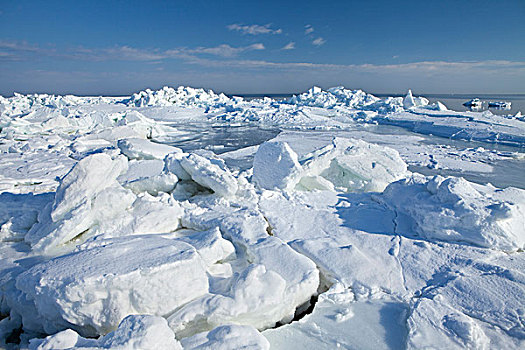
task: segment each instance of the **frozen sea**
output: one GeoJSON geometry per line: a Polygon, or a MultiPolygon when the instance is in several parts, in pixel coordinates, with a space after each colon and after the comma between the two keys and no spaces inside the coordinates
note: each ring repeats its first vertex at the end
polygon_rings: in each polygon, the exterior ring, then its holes
{"type": "MultiPolygon", "coordinates": [[[[452,110],[459,111],[472,111],[470,110],[480,111],[489,110],[493,113],[503,115],[510,114],[514,115],[519,111],[525,113],[525,94],[423,94],[431,103],[438,101],[443,103],[452,110]],[[511,102],[511,108],[509,109],[490,107],[489,109],[488,102],[502,101],[511,102]],[[474,109],[464,106],[464,103],[475,98],[479,98],[482,102],[482,107],[478,109],[474,109]]],[[[259,98],[268,97],[280,100],[289,98],[294,94],[241,94],[237,94],[247,99],[257,99],[259,98]]],[[[405,95],[384,93],[376,94],[372,93],[378,97],[403,97],[405,95]]]]}
{"type": "MultiPolygon", "coordinates": [[[[329,132],[329,136],[351,137],[357,133],[364,132],[376,135],[379,139],[375,142],[382,144],[380,135],[404,135],[408,137],[417,137],[421,139],[419,142],[425,145],[437,147],[472,148],[480,147],[495,152],[506,152],[515,153],[517,157],[486,161],[493,169],[489,172],[478,172],[462,168],[437,168],[432,166],[415,164],[408,167],[413,171],[427,175],[460,176],[477,183],[491,183],[499,187],[507,187],[512,186],[525,189],[525,145],[513,146],[441,137],[430,135],[421,135],[396,126],[355,126],[350,130],[334,130],[329,132]]],[[[181,148],[188,153],[200,149],[210,150],[217,154],[222,154],[253,146],[257,146],[264,142],[274,138],[288,129],[284,128],[238,125],[234,126],[226,125],[218,125],[175,123],[170,124],[183,134],[171,138],[164,139],[163,143],[181,148]]],[[[240,161],[236,159],[227,160],[228,165],[244,170],[251,168],[253,157],[247,157],[240,161]]],[[[327,136],[325,131],[309,130],[298,133],[303,133],[313,137],[318,134],[327,136]]]]}
{"type": "Polygon", "coordinates": [[[325,90],[315,87],[297,96],[260,96],[232,97],[202,89],[165,87],[159,90],[147,90],[125,97],[92,97],[41,95],[0,96],[0,348],[17,349],[410,349],[521,349],[525,347],[525,118],[518,111],[523,111],[523,96],[419,96],[380,96],[340,87],[325,90]],[[460,104],[473,97],[485,100],[513,100],[512,110],[467,110],[460,104]]]}

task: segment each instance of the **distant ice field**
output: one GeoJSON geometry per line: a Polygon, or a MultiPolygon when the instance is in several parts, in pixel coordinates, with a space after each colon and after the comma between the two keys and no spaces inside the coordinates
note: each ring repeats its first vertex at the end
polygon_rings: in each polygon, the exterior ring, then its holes
{"type": "MultiPolygon", "coordinates": [[[[457,111],[470,111],[471,109],[463,104],[471,99],[478,98],[483,102],[483,106],[478,111],[490,110],[492,113],[500,115],[513,114],[517,113],[519,111],[525,111],[525,94],[424,94],[425,97],[432,103],[439,101],[443,103],[451,109],[457,111]],[[511,102],[511,108],[507,109],[497,108],[488,106],[488,102],[494,102],[497,101],[504,101],[511,102]]],[[[237,94],[247,99],[258,99],[266,96],[272,98],[280,100],[290,98],[293,94],[241,94],[237,94]]],[[[380,93],[382,94],[374,94],[375,96],[383,98],[392,96],[395,97],[403,97],[405,95],[380,93]]]]}
{"type": "MultiPolygon", "coordinates": [[[[378,144],[392,145],[380,135],[396,135],[417,138],[419,143],[431,147],[447,146],[460,149],[481,147],[494,152],[506,152],[515,153],[516,157],[488,160],[483,160],[484,164],[492,166],[491,171],[478,172],[471,169],[451,168],[438,168],[418,163],[409,164],[409,169],[426,175],[459,176],[478,183],[491,183],[496,186],[501,187],[512,186],[525,189],[525,146],[512,146],[474,141],[467,141],[414,133],[400,127],[381,125],[376,126],[372,125],[363,126],[355,125],[346,130],[334,130],[329,132],[316,130],[298,131],[294,132],[313,138],[317,135],[322,138],[328,138],[336,136],[345,137],[360,137],[366,140],[373,136],[378,144]]],[[[246,148],[256,146],[277,136],[282,132],[293,132],[295,131],[271,127],[267,127],[239,125],[235,126],[225,125],[211,125],[204,123],[189,124],[183,123],[169,124],[182,133],[163,140],[162,142],[169,145],[179,147],[188,153],[198,149],[206,149],[220,155],[226,153],[225,158],[228,165],[243,170],[250,169],[254,155],[248,155],[241,160],[228,158],[227,153],[246,148]]],[[[404,147],[397,147],[401,152],[404,147]]]]}

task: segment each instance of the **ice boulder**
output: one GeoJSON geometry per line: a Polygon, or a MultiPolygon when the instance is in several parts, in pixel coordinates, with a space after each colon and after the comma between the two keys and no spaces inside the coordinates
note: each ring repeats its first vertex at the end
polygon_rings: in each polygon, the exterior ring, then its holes
{"type": "Polygon", "coordinates": [[[193,181],[206,188],[210,189],[215,193],[221,196],[228,197],[233,195],[237,192],[238,188],[237,180],[233,176],[230,171],[212,162],[211,160],[196,154],[191,153],[180,160],[180,165],[189,175],[193,181]]]}
{"type": "Polygon", "coordinates": [[[440,176],[429,178],[419,175],[393,183],[387,187],[383,195],[377,197],[393,209],[398,214],[397,227],[403,227],[426,239],[468,243],[483,247],[501,249],[507,251],[513,251],[525,248],[525,190],[510,187],[505,189],[498,189],[490,185],[481,185],[472,183],[462,178],[454,177],[445,178],[440,176]]]}
{"type": "Polygon", "coordinates": [[[46,254],[63,247],[97,224],[102,223],[117,216],[134,202],[136,197],[132,192],[121,187],[116,178],[127,169],[127,160],[120,156],[113,160],[109,155],[101,153],[91,155],[78,162],[66,176],[61,180],[55,196],[54,202],[45,207],[38,217],[38,222],[29,231],[25,237],[25,241],[32,245],[33,250],[46,254]]]}
{"type": "Polygon", "coordinates": [[[201,257],[208,267],[209,266],[222,260],[235,256],[235,248],[231,242],[223,238],[218,227],[205,231],[199,232],[179,238],[183,241],[193,246],[201,256],[201,257]]]}
{"type": "Polygon", "coordinates": [[[173,153],[166,156],[164,160],[165,164],[165,169],[170,172],[177,176],[178,180],[191,180],[190,174],[182,167],[181,162],[182,158],[184,158],[187,154],[179,153],[173,153]]]}
{"type": "Polygon", "coordinates": [[[442,102],[438,101],[436,101],[436,102],[432,104],[426,107],[432,110],[441,111],[448,111],[448,108],[442,102]]]}
{"type": "Polygon", "coordinates": [[[52,216],[53,220],[57,220],[73,209],[79,206],[84,200],[98,193],[114,184],[116,179],[127,167],[127,161],[120,156],[114,160],[107,154],[100,153],[89,156],[85,158],[75,165],[73,169],[63,178],[56,193],[52,216]]]}
{"type": "Polygon", "coordinates": [[[178,148],[167,145],[152,142],[148,140],[137,138],[131,138],[129,139],[123,139],[118,141],[118,146],[123,154],[127,156],[130,159],[164,159],[168,154],[173,153],[181,153],[182,151],[178,148]]]}
{"type": "Polygon", "coordinates": [[[303,165],[306,170],[306,175],[319,175],[333,184],[335,188],[347,192],[367,192],[374,191],[381,192],[390,183],[404,177],[408,174],[406,163],[402,160],[399,154],[396,150],[387,147],[369,143],[362,140],[354,139],[335,138],[332,143],[333,148],[324,153],[313,157],[303,165]]]}
{"type": "Polygon", "coordinates": [[[139,194],[129,209],[124,211],[119,215],[112,218],[112,220],[105,220],[97,225],[93,231],[94,235],[108,238],[124,236],[149,234],[166,233],[172,232],[180,228],[180,221],[184,213],[184,209],[180,206],[179,202],[174,200],[172,197],[165,193],[154,197],[147,193],[139,194]]]}
{"type": "Polygon", "coordinates": [[[390,183],[405,177],[408,173],[406,164],[401,158],[398,152],[390,148],[368,143],[357,139],[334,138],[331,144],[320,148],[304,156],[299,161],[296,153],[284,142],[269,141],[260,146],[254,158],[254,177],[261,188],[269,189],[324,190],[351,192],[376,191],[381,192],[390,183]]]}
{"type": "Polygon", "coordinates": [[[112,349],[170,349],[175,350],[182,349],[180,343],[176,340],[173,332],[169,327],[166,320],[162,317],[147,315],[130,315],[123,319],[117,329],[113,332],[108,334],[98,341],[103,348],[112,349]]]}
{"type": "Polygon", "coordinates": [[[92,337],[107,333],[117,328],[120,321],[129,314],[138,314],[167,315],[182,305],[208,292],[208,278],[206,274],[206,266],[197,251],[190,245],[182,241],[149,235],[110,239],[100,242],[92,247],[59,257],[37,265],[18,276],[16,280],[16,287],[22,294],[16,309],[20,311],[25,328],[37,319],[40,324],[40,329],[33,329],[38,332],[53,333],[69,328],[74,329],[84,336],[92,337]]]}
{"type": "Polygon", "coordinates": [[[207,294],[190,302],[179,309],[168,318],[169,325],[175,332],[178,337],[187,337],[222,325],[233,324],[249,325],[261,330],[274,326],[279,321],[288,322],[292,320],[296,308],[308,302],[312,296],[316,294],[319,283],[319,271],[311,260],[293,250],[286,244],[274,237],[269,237],[252,246],[246,246],[247,254],[254,263],[232,276],[229,283],[230,287],[226,292],[207,294]]]}
{"type": "Polygon", "coordinates": [[[185,350],[226,350],[235,349],[258,350],[266,350],[270,348],[269,342],[264,336],[251,326],[237,325],[224,325],[216,328],[211,331],[197,334],[191,337],[185,338],[180,341],[185,350]]]}
{"type": "Polygon", "coordinates": [[[247,268],[233,280],[230,292],[227,296],[219,294],[208,294],[187,304],[168,318],[170,326],[175,332],[178,337],[187,337],[199,332],[207,331],[221,325],[231,323],[246,324],[263,329],[282,319],[278,316],[282,307],[282,301],[287,282],[276,272],[267,270],[263,265],[256,264],[247,268]]]}
{"type": "Polygon", "coordinates": [[[426,98],[422,97],[414,97],[411,90],[409,89],[406,96],[405,96],[403,100],[403,104],[404,108],[409,109],[415,107],[422,107],[428,105],[429,101],[426,98]]]}
{"type": "Polygon", "coordinates": [[[260,145],[254,157],[253,170],[254,177],[260,187],[267,189],[290,189],[294,187],[299,179],[300,174],[304,171],[299,163],[297,155],[286,142],[275,142],[269,141],[260,145]]]}
{"type": "Polygon", "coordinates": [[[156,195],[160,192],[171,192],[178,181],[178,177],[173,173],[165,170],[165,164],[163,160],[155,159],[151,160],[146,160],[130,161],[128,169],[126,172],[118,177],[118,181],[122,184],[123,187],[130,189],[136,194],[147,192],[152,195],[156,195]]]}
{"type": "Polygon", "coordinates": [[[337,106],[343,106],[353,108],[361,108],[379,100],[378,98],[361,90],[349,90],[341,86],[329,88],[326,92],[319,87],[315,86],[306,92],[299,95],[295,95],[286,102],[295,105],[325,108],[333,108],[337,106]]]}
{"type": "Polygon", "coordinates": [[[176,89],[166,86],[161,89],[153,91],[149,89],[133,94],[129,99],[124,101],[128,106],[144,107],[145,106],[173,106],[171,105],[190,107],[207,107],[226,103],[231,101],[225,94],[217,94],[211,90],[197,89],[189,87],[180,86],[176,89]]]}
{"type": "Polygon", "coordinates": [[[165,319],[161,317],[149,315],[130,315],[123,319],[116,330],[99,339],[91,339],[82,337],[72,329],[68,329],[42,339],[34,339],[30,340],[29,349],[34,350],[90,349],[94,350],[103,349],[138,350],[152,349],[182,350],[180,343],[176,340],[173,331],[169,328],[165,319]]]}

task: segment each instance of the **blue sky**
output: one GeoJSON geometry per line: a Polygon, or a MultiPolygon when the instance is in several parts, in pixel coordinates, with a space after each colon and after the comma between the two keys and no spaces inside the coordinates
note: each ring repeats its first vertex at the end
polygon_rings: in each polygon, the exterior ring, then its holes
{"type": "Polygon", "coordinates": [[[299,92],[313,85],[324,87],[339,85],[380,93],[398,93],[410,88],[420,93],[525,93],[525,0],[477,1],[442,0],[430,1],[220,1],[50,1],[0,0],[0,94],[9,95],[14,91],[89,94],[127,94],[149,87],[188,85],[232,93],[278,93],[299,92]]]}

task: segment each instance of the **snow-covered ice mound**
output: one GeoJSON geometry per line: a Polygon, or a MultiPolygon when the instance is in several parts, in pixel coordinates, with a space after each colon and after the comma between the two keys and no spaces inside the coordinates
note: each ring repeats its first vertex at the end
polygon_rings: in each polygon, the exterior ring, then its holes
{"type": "Polygon", "coordinates": [[[49,204],[40,214],[38,224],[34,225],[24,238],[36,251],[47,252],[59,248],[99,223],[112,219],[134,202],[135,198],[132,192],[121,187],[116,180],[119,175],[127,169],[127,160],[123,157],[119,157],[113,160],[107,154],[99,153],[85,158],[74,166],[72,170],[63,178],[57,190],[54,202],[49,204]]]}
{"type": "Polygon", "coordinates": [[[514,188],[498,189],[490,185],[480,185],[469,182],[462,178],[436,176],[431,179],[419,176],[414,176],[408,179],[393,183],[387,187],[380,199],[396,212],[397,232],[402,234],[404,230],[414,232],[426,239],[468,243],[483,247],[488,247],[511,251],[525,248],[525,190],[514,188]]]}
{"type": "Polygon", "coordinates": [[[330,145],[318,149],[306,155],[301,160],[285,141],[269,141],[260,146],[254,158],[254,177],[261,188],[269,189],[297,189],[310,190],[315,189],[350,192],[365,191],[376,191],[380,192],[390,183],[404,177],[408,174],[406,163],[401,158],[398,152],[390,148],[371,144],[361,140],[351,139],[335,138],[330,145]]]}
{"type": "Polygon", "coordinates": [[[217,94],[211,90],[198,89],[180,86],[176,89],[166,86],[161,89],[153,91],[149,89],[133,94],[129,99],[124,101],[127,105],[139,107],[150,106],[168,106],[172,105],[194,107],[204,107],[222,104],[229,102],[230,100],[225,94],[217,94]]]}
{"type": "Polygon", "coordinates": [[[94,336],[112,331],[126,315],[140,313],[152,314],[161,316],[168,314],[183,304],[208,292],[208,279],[206,273],[206,265],[193,246],[182,241],[163,238],[151,235],[132,238],[121,238],[103,241],[90,248],[59,257],[35,266],[19,276],[16,281],[16,288],[22,292],[17,310],[21,313],[25,328],[29,328],[37,315],[38,322],[35,326],[42,327],[33,330],[51,334],[67,328],[73,328],[85,336],[94,336]]]}
{"type": "Polygon", "coordinates": [[[361,108],[380,100],[376,97],[361,90],[349,90],[342,87],[334,87],[324,91],[318,87],[314,87],[304,93],[299,95],[295,95],[287,101],[287,103],[296,105],[317,107],[324,108],[332,108],[336,106],[344,106],[354,108],[361,108]]]}
{"type": "Polygon", "coordinates": [[[182,346],[175,338],[173,332],[168,326],[165,318],[148,315],[129,315],[121,322],[116,330],[99,339],[82,338],[75,330],[68,329],[42,339],[30,339],[29,350],[35,350],[93,349],[109,349],[136,350],[153,349],[182,350],[182,346]]]}

